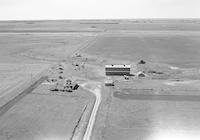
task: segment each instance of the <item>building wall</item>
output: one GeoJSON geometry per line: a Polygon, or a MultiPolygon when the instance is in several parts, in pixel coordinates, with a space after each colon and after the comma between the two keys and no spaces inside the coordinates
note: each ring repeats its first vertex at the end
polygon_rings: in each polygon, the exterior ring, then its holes
{"type": "Polygon", "coordinates": [[[130,68],[105,68],[106,71],[130,71],[130,68]]]}
{"type": "Polygon", "coordinates": [[[106,71],[105,73],[108,77],[109,75],[112,76],[116,75],[119,76],[130,75],[130,71],[106,71]]]}

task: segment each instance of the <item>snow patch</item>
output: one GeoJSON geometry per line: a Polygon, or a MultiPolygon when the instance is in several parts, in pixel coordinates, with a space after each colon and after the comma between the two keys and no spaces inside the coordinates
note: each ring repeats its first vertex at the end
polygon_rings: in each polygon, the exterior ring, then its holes
{"type": "Polygon", "coordinates": [[[169,66],[169,68],[173,70],[177,70],[181,68],[179,68],[174,66],[169,66]]]}
{"type": "Polygon", "coordinates": [[[187,81],[169,81],[164,83],[167,85],[174,86],[184,84],[191,84],[197,81],[193,80],[189,80],[187,81]]]}

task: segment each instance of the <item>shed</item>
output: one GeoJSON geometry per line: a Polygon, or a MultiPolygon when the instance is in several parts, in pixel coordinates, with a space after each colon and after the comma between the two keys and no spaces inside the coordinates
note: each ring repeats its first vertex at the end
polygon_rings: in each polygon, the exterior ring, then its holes
{"type": "Polygon", "coordinates": [[[146,76],[145,73],[144,73],[140,71],[140,72],[137,73],[137,76],[140,77],[145,77],[146,76]]]}
{"type": "Polygon", "coordinates": [[[105,82],[105,86],[114,86],[114,83],[112,79],[106,79],[105,82]]]}

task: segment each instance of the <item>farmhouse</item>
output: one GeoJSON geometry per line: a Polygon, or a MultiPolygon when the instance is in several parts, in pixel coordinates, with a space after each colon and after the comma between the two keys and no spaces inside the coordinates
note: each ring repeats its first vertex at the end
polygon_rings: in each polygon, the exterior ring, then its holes
{"type": "Polygon", "coordinates": [[[105,72],[106,76],[116,76],[114,75],[119,76],[130,75],[130,73],[131,65],[105,65],[105,72]]]}

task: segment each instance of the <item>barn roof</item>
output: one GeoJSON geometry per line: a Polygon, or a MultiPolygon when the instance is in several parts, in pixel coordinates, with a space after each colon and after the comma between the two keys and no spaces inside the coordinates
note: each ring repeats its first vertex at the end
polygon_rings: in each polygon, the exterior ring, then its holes
{"type": "Polygon", "coordinates": [[[109,65],[105,65],[105,68],[131,68],[131,65],[118,65],[120,64],[116,65],[111,65],[113,64],[109,65]]]}

